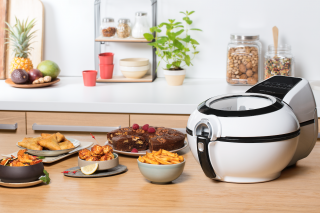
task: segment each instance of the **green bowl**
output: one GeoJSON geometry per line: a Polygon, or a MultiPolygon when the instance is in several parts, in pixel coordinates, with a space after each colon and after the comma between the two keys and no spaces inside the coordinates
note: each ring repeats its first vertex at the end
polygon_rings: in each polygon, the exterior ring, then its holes
{"type": "Polygon", "coordinates": [[[185,165],[185,160],[182,162],[178,164],[164,165],[156,165],[152,164],[142,163],[138,160],[137,159],[139,169],[142,175],[148,180],[154,183],[159,183],[161,184],[165,183],[169,183],[173,181],[179,177],[182,173],[185,165]]]}

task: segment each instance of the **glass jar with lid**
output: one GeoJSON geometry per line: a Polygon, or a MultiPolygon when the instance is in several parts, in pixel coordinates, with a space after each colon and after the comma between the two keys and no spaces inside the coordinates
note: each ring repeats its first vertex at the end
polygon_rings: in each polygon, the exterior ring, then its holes
{"type": "Polygon", "coordinates": [[[231,85],[253,85],[259,82],[259,78],[261,66],[259,61],[261,53],[261,44],[259,40],[259,35],[251,35],[235,34],[231,34],[230,37],[231,40],[228,45],[227,50],[227,69],[226,78],[227,82],[231,85]]]}
{"type": "Polygon", "coordinates": [[[130,37],[131,33],[131,26],[130,19],[125,19],[123,18],[118,20],[117,32],[117,36],[120,38],[126,38],[130,37]]]}
{"type": "Polygon", "coordinates": [[[132,28],[132,36],[133,38],[142,39],[144,38],[144,34],[149,32],[150,27],[148,23],[147,17],[147,13],[145,12],[136,12],[135,23],[133,27],[132,28]]]}
{"type": "Polygon", "coordinates": [[[101,32],[103,37],[113,37],[115,35],[116,31],[116,27],[114,21],[114,19],[112,18],[103,18],[102,21],[101,28],[101,32]]]}
{"type": "Polygon", "coordinates": [[[265,55],[264,80],[265,79],[267,79],[271,77],[276,75],[289,76],[294,76],[294,60],[293,56],[291,52],[291,46],[286,44],[284,45],[278,45],[277,52],[275,52],[275,48],[272,44],[268,46],[268,51],[265,55]]]}

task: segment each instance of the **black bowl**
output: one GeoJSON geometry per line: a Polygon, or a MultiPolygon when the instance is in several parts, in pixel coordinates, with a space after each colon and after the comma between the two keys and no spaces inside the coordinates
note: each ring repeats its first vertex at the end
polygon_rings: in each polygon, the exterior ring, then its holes
{"type": "Polygon", "coordinates": [[[12,183],[19,183],[30,182],[38,180],[40,176],[44,175],[43,171],[44,169],[43,163],[42,162],[37,164],[29,166],[18,167],[4,166],[0,165],[0,178],[1,182],[12,183]]]}

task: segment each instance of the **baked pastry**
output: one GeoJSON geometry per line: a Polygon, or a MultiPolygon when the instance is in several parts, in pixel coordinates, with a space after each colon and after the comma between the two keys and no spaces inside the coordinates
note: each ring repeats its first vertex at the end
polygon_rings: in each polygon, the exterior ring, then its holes
{"type": "Polygon", "coordinates": [[[107,136],[109,143],[112,144],[115,150],[124,151],[132,151],[133,148],[135,148],[139,151],[150,149],[150,151],[157,151],[161,149],[164,149],[169,151],[173,150],[178,149],[184,146],[185,135],[182,133],[174,129],[161,127],[149,127],[148,124],[146,129],[144,125],[141,129],[138,124],[134,124],[133,127],[127,127],[115,130],[108,133],[107,136]],[[134,136],[139,137],[139,138],[132,137],[134,136]]]}
{"type": "Polygon", "coordinates": [[[112,142],[113,140],[113,146],[115,150],[124,151],[129,151],[129,152],[134,148],[140,151],[148,149],[148,143],[143,136],[133,135],[121,135],[119,136],[113,137],[112,142]]]}

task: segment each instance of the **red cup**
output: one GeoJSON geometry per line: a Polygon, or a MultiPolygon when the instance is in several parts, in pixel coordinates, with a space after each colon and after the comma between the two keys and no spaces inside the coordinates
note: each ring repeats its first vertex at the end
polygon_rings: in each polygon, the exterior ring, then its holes
{"type": "Polygon", "coordinates": [[[96,81],[97,71],[95,70],[86,70],[82,72],[83,76],[84,86],[96,86],[96,81]]]}
{"type": "Polygon", "coordinates": [[[105,64],[112,65],[113,63],[114,53],[108,52],[104,53],[99,54],[100,64],[104,64],[107,65],[105,64]]]}
{"type": "Polygon", "coordinates": [[[112,79],[113,74],[114,64],[100,64],[100,75],[101,79],[112,79]]]}

